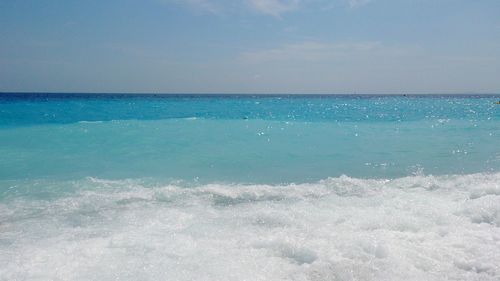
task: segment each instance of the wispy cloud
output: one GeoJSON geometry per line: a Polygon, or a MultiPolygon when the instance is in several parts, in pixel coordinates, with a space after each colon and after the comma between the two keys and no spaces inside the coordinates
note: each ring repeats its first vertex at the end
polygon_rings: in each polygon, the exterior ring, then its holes
{"type": "Polygon", "coordinates": [[[175,3],[187,6],[195,10],[209,13],[218,14],[224,12],[240,10],[245,10],[245,9],[262,14],[279,18],[281,18],[283,14],[299,11],[304,8],[316,8],[324,10],[338,8],[346,5],[351,8],[361,7],[375,0],[158,0],[160,1],[170,3],[175,3]]]}
{"type": "Polygon", "coordinates": [[[245,52],[239,55],[241,60],[248,63],[259,63],[275,61],[321,61],[344,57],[348,55],[350,56],[355,53],[364,53],[373,52],[382,49],[383,45],[379,42],[342,43],[332,43],[310,42],[300,42],[302,43],[288,44],[278,48],[245,52]]]}
{"type": "Polygon", "coordinates": [[[277,17],[284,13],[292,11],[298,9],[299,5],[301,1],[299,0],[248,0],[248,2],[253,9],[261,13],[271,15],[277,17]]]}
{"type": "Polygon", "coordinates": [[[348,3],[351,8],[354,8],[358,7],[363,6],[373,1],[371,0],[349,0],[348,3]]]}
{"type": "Polygon", "coordinates": [[[222,7],[217,1],[209,0],[162,0],[162,2],[170,3],[174,3],[187,6],[193,9],[198,11],[211,13],[215,14],[220,12],[222,7]]]}

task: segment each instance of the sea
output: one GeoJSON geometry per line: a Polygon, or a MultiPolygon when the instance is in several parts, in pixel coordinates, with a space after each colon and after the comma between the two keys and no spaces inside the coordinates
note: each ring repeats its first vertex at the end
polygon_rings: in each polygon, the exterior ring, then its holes
{"type": "Polygon", "coordinates": [[[0,98],[0,280],[316,280],[500,280],[500,114],[499,95],[202,95],[1,93],[0,98]]]}

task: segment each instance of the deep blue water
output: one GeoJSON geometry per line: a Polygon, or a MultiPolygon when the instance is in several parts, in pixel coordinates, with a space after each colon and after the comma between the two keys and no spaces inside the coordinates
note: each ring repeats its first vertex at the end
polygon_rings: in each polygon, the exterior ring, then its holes
{"type": "Polygon", "coordinates": [[[221,120],[256,119],[282,121],[327,122],[373,122],[414,121],[444,118],[481,120],[498,118],[498,108],[492,103],[500,97],[493,95],[410,95],[406,96],[354,95],[204,95],[98,94],[41,94],[18,93],[0,95],[1,112],[0,125],[10,125],[14,126],[51,123],[60,124],[85,121],[138,120],[156,120],[192,117],[221,120]]]}

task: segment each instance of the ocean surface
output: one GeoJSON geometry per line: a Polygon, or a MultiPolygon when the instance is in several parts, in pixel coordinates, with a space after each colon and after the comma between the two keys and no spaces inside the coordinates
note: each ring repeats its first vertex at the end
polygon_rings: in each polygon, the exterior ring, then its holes
{"type": "Polygon", "coordinates": [[[0,94],[0,280],[368,280],[500,280],[500,114],[499,95],[398,96],[341,95],[337,96],[162,95],[7,94],[0,94]]]}

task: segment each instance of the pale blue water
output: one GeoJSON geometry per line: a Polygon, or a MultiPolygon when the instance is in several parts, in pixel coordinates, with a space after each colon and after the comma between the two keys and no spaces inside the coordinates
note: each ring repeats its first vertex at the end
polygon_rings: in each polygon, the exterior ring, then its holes
{"type": "Polygon", "coordinates": [[[500,96],[300,96],[142,95],[0,94],[0,280],[246,280],[385,280],[442,280],[443,276],[452,280],[500,280],[500,105],[495,104],[500,96]]]}

